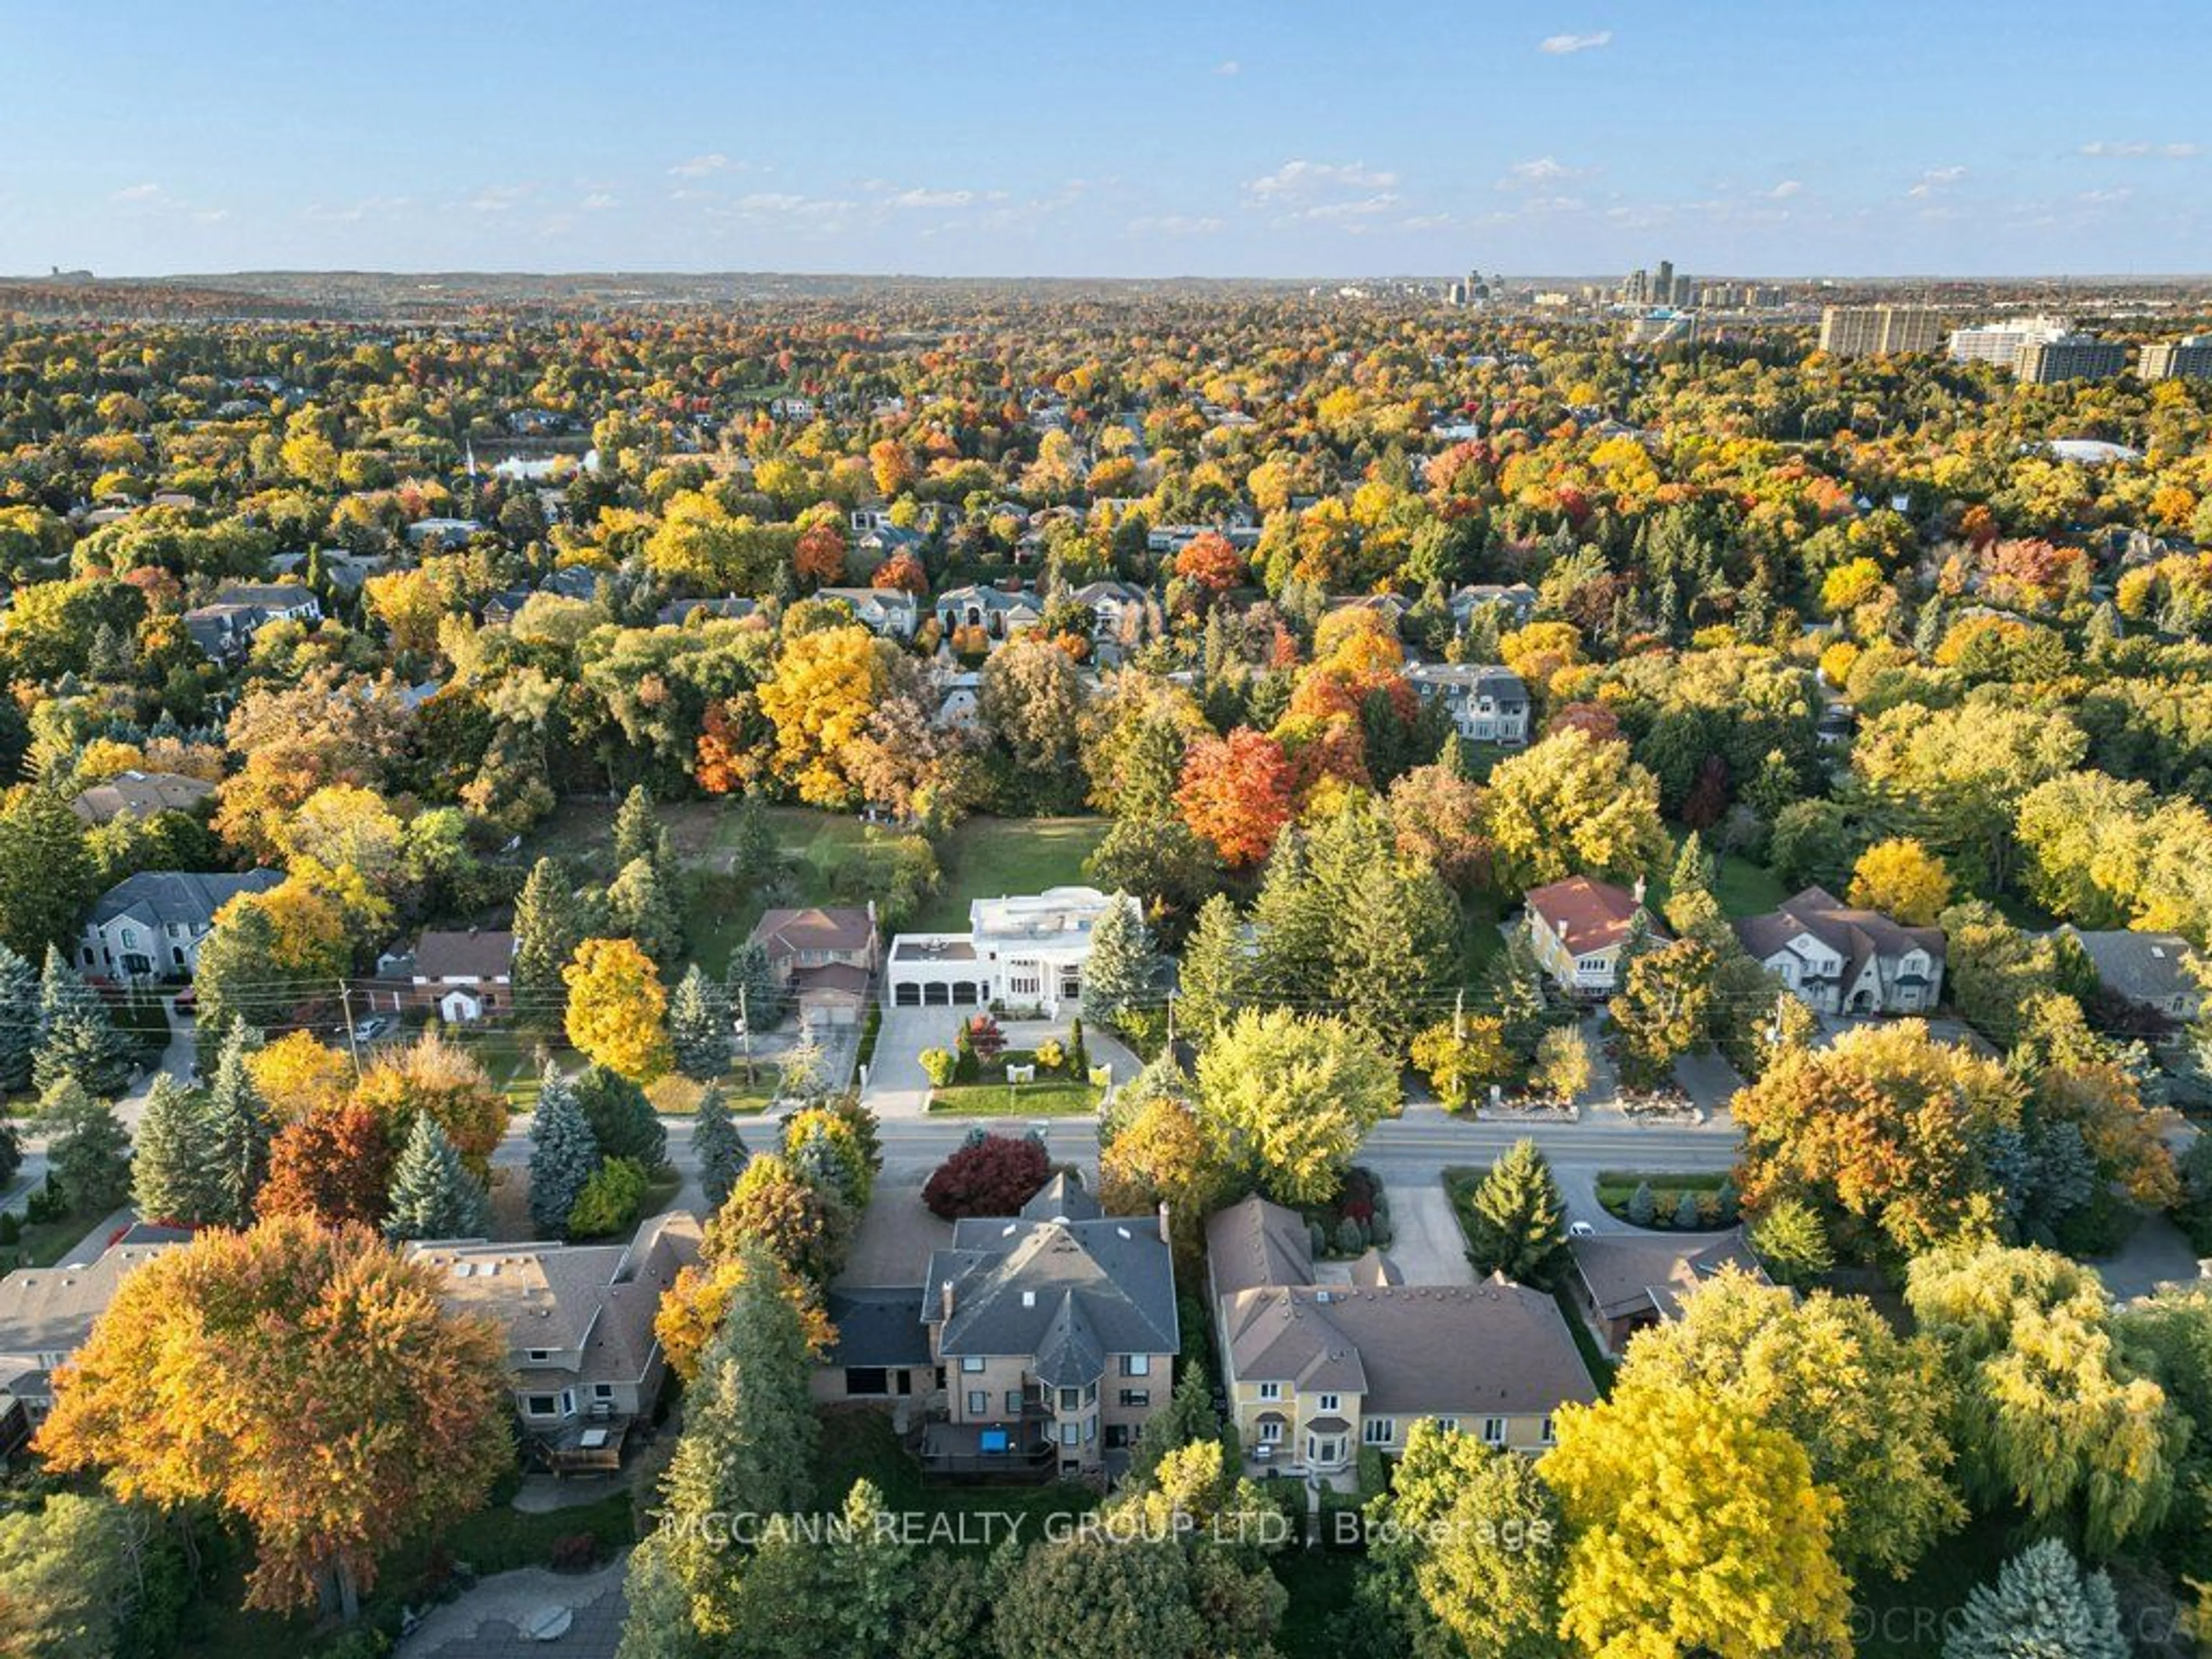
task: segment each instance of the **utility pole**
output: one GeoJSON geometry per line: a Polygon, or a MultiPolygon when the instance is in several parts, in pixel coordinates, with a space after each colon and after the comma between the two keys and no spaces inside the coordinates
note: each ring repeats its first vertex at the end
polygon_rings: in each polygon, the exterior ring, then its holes
{"type": "Polygon", "coordinates": [[[350,1012],[350,987],[343,979],[337,983],[352,1060],[357,1083],[361,1080],[362,1071],[356,1032],[350,1012]]]}
{"type": "Polygon", "coordinates": [[[1167,1024],[1166,1028],[1166,1044],[1168,1050],[1172,1051],[1176,1040],[1176,1024],[1175,1020],[1177,994],[1176,990],[1170,990],[1167,994],[1166,1002],[1167,1024]]]}
{"type": "Polygon", "coordinates": [[[1456,992],[1454,1020],[1454,1036],[1455,1042],[1464,1042],[1467,1035],[1464,1005],[1465,996],[1465,988],[1462,985],[1456,992]]]}
{"type": "Polygon", "coordinates": [[[744,1048],[745,1078],[748,1086],[754,1082],[748,1001],[748,987],[741,982],[738,988],[739,1028],[744,1048]]]}

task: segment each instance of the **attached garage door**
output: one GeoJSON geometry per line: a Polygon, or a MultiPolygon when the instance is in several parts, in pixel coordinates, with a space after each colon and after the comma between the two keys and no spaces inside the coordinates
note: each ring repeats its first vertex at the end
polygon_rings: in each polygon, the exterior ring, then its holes
{"type": "Polygon", "coordinates": [[[974,1005],[978,1000],[976,985],[968,981],[955,981],[951,988],[951,1002],[956,1005],[974,1005]]]}
{"type": "Polygon", "coordinates": [[[902,1006],[920,1006],[922,1001],[921,987],[912,983],[903,983],[896,986],[894,990],[895,1005],[902,1006]]]}
{"type": "Polygon", "coordinates": [[[947,1006],[950,1002],[950,987],[941,983],[931,983],[925,988],[925,1003],[930,1006],[947,1006]]]}

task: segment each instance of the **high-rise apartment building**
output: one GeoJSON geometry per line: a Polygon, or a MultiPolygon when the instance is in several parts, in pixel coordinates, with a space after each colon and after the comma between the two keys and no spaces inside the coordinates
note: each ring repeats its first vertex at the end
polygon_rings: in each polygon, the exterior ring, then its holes
{"type": "Polygon", "coordinates": [[[1949,340],[1949,356],[1958,362],[1985,362],[2016,370],[2022,350],[2030,342],[2056,339],[2069,334],[2071,325],[2065,319],[2045,316],[2020,317],[1953,331],[1949,340]]]}
{"type": "Polygon", "coordinates": [[[2129,351],[2123,343],[2102,341],[2093,335],[2069,333],[2049,338],[2033,338],[2022,345],[2014,366],[2017,380],[2026,384],[2052,384],[2077,380],[2101,380],[2124,374],[2129,366],[2129,351]]]}
{"type": "Polygon", "coordinates": [[[2212,379],[2212,335],[2193,335],[2174,341],[2148,343],[2141,348],[2137,369],[2140,378],[2147,381],[2176,378],[2212,379]]]}
{"type": "Polygon", "coordinates": [[[1940,316],[1928,307],[1882,305],[1864,307],[1827,307],[1822,313],[1818,349],[1829,355],[1847,357],[1936,351],[1941,342],[1940,316]]]}

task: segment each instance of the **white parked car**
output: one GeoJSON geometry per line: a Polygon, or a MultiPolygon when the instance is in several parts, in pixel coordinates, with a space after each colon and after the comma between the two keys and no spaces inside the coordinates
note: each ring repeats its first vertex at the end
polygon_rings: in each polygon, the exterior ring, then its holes
{"type": "Polygon", "coordinates": [[[1576,1220],[1570,1223],[1567,1231],[1569,1237],[1579,1238],[1592,1237],[1595,1231],[1592,1224],[1584,1220],[1576,1220]]]}

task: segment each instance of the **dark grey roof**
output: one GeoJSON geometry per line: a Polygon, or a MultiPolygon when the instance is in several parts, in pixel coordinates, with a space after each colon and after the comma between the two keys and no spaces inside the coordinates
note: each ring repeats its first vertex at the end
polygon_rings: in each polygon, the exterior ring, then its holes
{"type": "Polygon", "coordinates": [[[1741,1227],[1718,1233],[1671,1236],[1654,1233],[1602,1234],[1570,1239],[1570,1249],[1593,1307],[1605,1318],[1617,1318],[1649,1309],[1671,1319],[1681,1296],[1731,1265],[1766,1283],[1765,1276],[1741,1227]]]}
{"type": "Polygon", "coordinates": [[[2204,988],[2192,970],[2197,959],[2189,941],[2177,934],[2118,930],[2089,932],[2069,929],[2092,962],[2104,988],[2131,1001],[2163,1006],[2177,997],[2202,997],[2204,988]]]}
{"type": "Polygon", "coordinates": [[[1870,957],[1890,961],[1916,948],[1925,951],[1936,963],[1945,959],[1945,936],[1940,928],[1905,926],[1876,911],[1847,905],[1820,887],[1811,886],[1790,898],[1777,911],[1738,921],[1734,927],[1747,952],[1764,962],[1802,933],[1811,934],[1844,960],[1844,981],[1855,981],[1870,957]]]}
{"type": "Polygon", "coordinates": [[[1105,1354],[1176,1353],[1180,1348],[1171,1255],[1157,1226],[1150,1218],[969,1218],[957,1223],[952,1246],[933,1252],[921,1301],[922,1318],[939,1328],[939,1354],[1019,1356],[1052,1363],[1060,1371],[1096,1361],[1084,1381],[1100,1376],[1105,1354]]]}
{"type": "Polygon", "coordinates": [[[931,1362],[927,1329],[918,1316],[923,1293],[920,1286],[881,1288],[867,1287],[829,1291],[826,1311],[837,1334],[828,1363],[839,1367],[907,1367],[926,1365],[931,1362]]]}
{"type": "Polygon", "coordinates": [[[274,870],[258,870],[244,872],[146,872],[131,876],[109,890],[94,904],[89,922],[97,927],[128,915],[155,928],[174,921],[206,927],[222,904],[240,892],[263,893],[280,884],[284,877],[274,870]]]}
{"type": "Polygon", "coordinates": [[[1051,1323],[1032,1358],[1030,1369],[1040,1382],[1050,1387],[1079,1387],[1103,1376],[1107,1351],[1073,1291],[1063,1291],[1051,1323]]]}
{"type": "Polygon", "coordinates": [[[1032,1220],[1091,1220],[1099,1218],[1103,1212],[1097,1201],[1084,1188],[1079,1177],[1060,1170],[1022,1207],[1021,1216],[1032,1220]]]}

